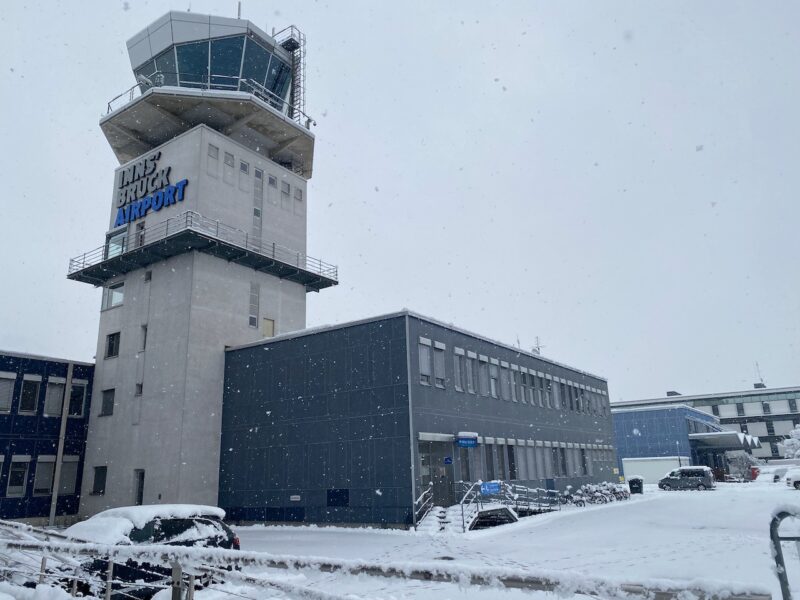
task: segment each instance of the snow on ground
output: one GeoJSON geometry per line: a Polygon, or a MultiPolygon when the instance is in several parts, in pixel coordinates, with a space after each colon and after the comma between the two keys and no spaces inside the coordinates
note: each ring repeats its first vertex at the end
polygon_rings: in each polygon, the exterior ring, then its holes
{"type": "MultiPolygon", "coordinates": [[[[644,496],[634,496],[631,500],[532,517],[511,525],[463,534],[441,535],[399,531],[306,527],[238,527],[242,549],[272,553],[397,562],[409,560],[477,567],[500,567],[555,571],[569,578],[583,576],[638,583],[659,579],[679,580],[712,589],[717,585],[740,583],[744,587],[770,590],[774,597],[780,598],[779,584],[774,574],[768,535],[769,520],[775,507],[788,504],[800,505],[800,493],[781,484],[720,484],[716,490],[663,492],[649,485],[644,496]]],[[[304,572],[314,583],[337,593],[351,592],[377,598],[471,598],[453,585],[376,579],[304,572]]],[[[784,551],[792,584],[800,593],[800,558],[794,545],[785,544],[784,551]]],[[[785,522],[782,534],[792,533],[791,523],[785,522]]],[[[506,592],[510,598],[519,592],[506,592]]]]}

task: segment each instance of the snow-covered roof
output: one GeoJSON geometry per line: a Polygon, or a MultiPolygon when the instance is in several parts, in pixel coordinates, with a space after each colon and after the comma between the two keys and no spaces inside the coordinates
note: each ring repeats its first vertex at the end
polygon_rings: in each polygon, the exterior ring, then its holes
{"type": "Polygon", "coordinates": [[[624,400],[612,402],[612,408],[626,406],[647,405],[655,403],[664,404],[684,403],[688,401],[709,400],[738,397],[760,396],[796,392],[800,392],[800,386],[791,386],[793,387],[753,389],[738,391],[719,393],[692,395],[683,395],[634,400],[624,400]]]}
{"type": "Polygon", "coordinates": [[[470,331],[456,326],[412,311],[408,309],[403,309],[399,311],[338,324],[327,324],[286,333],[258,341],[227,347],[225,352],[230,352],[253,347],[266,346],[275,342],[306,336],[389,319],[397,317],[406,316],[418,319],[507,349],[519,354],[579,373],[606,383],[606,378],[598,375],[514,346],[470,331]]]}

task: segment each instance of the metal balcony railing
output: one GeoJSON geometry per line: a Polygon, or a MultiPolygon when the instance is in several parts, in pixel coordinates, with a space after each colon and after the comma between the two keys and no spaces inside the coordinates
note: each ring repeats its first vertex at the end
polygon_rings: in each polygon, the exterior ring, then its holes
{"type": "Polygon", "coordinates": [[[139,81],[130,88],[111,99],[107,104],[106,115],[128,104],[148,90],[155,87],[170,86],[204,90],[239,91],[250,93],[299,123],[304,122],[304,126],[309,130],[312,125],[316,125],[316,121],[302,110],[301,106],[295,106],[289,101],[279,96],[255,80],[236,76],[178,73],[157,71],[147,76],[140,76],[139,81]]]}
{"type": "MultiPolygon", "coordinates": [[[[158,224],[140,230],[131,228],[123,233],[109,236],[107,243],[100,247],[69,260],[68,277],[90,268],[115,259],[123,259],[139,250],[180,235],[185,232],[196,232],[216,242],[223,242],[228,248],[244,250],[248,255],[267,259],[291,270],[296,269],[315,276],[329,280],[335,284],[338,280],[338,267],[295,250],[259,238],[215,220],[207,218],[194,211],[187,211],[158,224]]],[[[193,248],[187,247],[178,249],[175,254],[193,248]]]]}

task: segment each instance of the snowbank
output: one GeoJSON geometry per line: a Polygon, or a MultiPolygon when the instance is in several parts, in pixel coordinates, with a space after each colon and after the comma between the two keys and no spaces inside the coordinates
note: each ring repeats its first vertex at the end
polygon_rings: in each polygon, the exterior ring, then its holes
{"type": "Polygon", "coordinates": [[[189,518],[201,516],[209,516],[224,519],[226,511],[217,507],[201,505],[183,504],[160,504],[154,505],[133,506],[114,508],[99,513],[91,519],[102,517],[118,517],[130,520],[136,528],[140,528],[150,521],[156,518],[189,518]]]}

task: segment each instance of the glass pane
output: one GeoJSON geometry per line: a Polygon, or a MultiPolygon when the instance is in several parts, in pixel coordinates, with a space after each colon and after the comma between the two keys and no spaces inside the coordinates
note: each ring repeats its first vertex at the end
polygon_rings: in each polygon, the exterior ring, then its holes
{"type": "Polygon", "coordinates": [[[187,87],[203,87],[202,84],[207,81],[209,52],[209,43],[205,41],[201,42],[181,45],[176,47],[179,76],[179,85],[187,87]]]}
{"type": "MultiPolygon", "coordinates": [[[[241,78],[245,81],[252,80],[261,85],[263,85],[266,75],[270,59],[270,53],[251,39],[247,38],[246,46],[241,78]]],[[[246,91],[253,91],[249,89],[246,91]]]]}
{"type": "Polygon", "coordinates": [[[59,494],[64,495],[74,494],[76,489],[78,462],[63,462],[60,478],[59,494]]]}
{"type": "Polygon", "coordinates": [[[34,484],[34,494],[50,494],[52,490],[53,477],[55,462],[39,462],[36,466],[36,470],[34,484]]]}
{"type": "Polygon", "coordinates": [[[156,71],[160,74],[156,76],[158,80],[160,75],[160,81],[154,83],[161,85],[177,86],[177,68],[175,62],[175,56],[174,47],[167,50],[155,58],[156,71]]]}
{"type": "Polygon", "coordinates": [[[126,238],[127,232],[124,231],[111,236],[108,240],[106,251],[106,259],[118,256],[124,252],[126,248],[126,238]]]}
{"type": "Polygon", "coordinates": [[[148,79],[152,80],[153,75],[156,70],[156,67],[153,60],[149,60],[138,68],[133,71],[137,79],[137,83],[139,80],[139,76],[145,77],[148,79]]]}
{"type": "Polygon", "coordinates": [[[60,383],[48,382],[47,387],[44,414],[48,416],[61,416],[61,411],[65,388],[65,384],[60,383]]]}
{"type": "Polygon", "coordinates": [[[242,58],[244,39],[243,35],[230,38],[219,39],[211,41],[211,82],[213,87],[228,89],[238,89],[238,81],[242,58]]]}
{"type": "Polygon", "coordinates": [[[73,384],[71,390],[68,411],[69,416],[83,416],[83,409],[86,387],[84,384],[73,384]]]}
{"type": "Polygon", "coordinates": [[[35,412],[38,398],[39,388],[39,381],[23,381],[22,391],[19,408],[19,412],[35,412]]]}

